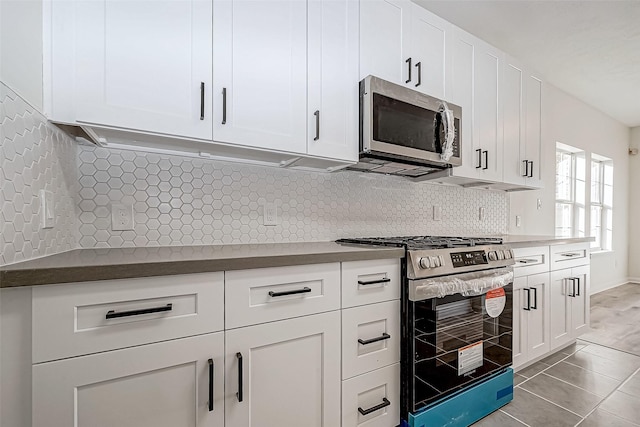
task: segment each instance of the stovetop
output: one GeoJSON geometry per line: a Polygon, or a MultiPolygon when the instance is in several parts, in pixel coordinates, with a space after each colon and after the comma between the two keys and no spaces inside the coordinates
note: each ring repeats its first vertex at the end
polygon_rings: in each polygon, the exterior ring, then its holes
{"type": "Polygon", "coordinates": [[[458,237],[436,236],[404,236],[400,237],[374,237],[338,239],[337,243],[349,243],[405,247],[409,250],[437,249],[452,248],[469,247],[487,245],[501,245],[503,242],[501,238],[483,237],[458,237]]]}

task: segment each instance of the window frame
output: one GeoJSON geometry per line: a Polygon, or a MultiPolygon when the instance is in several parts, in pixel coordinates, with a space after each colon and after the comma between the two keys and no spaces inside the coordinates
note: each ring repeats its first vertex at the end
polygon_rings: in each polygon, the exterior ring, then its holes
{"type": "Polygon", "coordinates": [[[556,214],[555,235],[559,237],[584,237],[586,232],[586,206],[587,208],[586,191],[587,187],[586,174],[587,159],[584,151],[577,148],[573,147],[557,142],[556,145],[556,157],[558,153],[568,154],[571,158],[570,178],[570,199],[559,199],[557,190],[558,180],[558,174],[557,163],[555,174],[556,180],[555,203],[556,214]],[[557,222],[558,205],[571,205],[571,222],[569,227],[570,231],[569,236],[558,233],[559,229],[557,222]],[[584,184],[584,193],[581,198],[583,202],[578,202],[577,191],[577,182],[581,180],[584,184]],[[577,167],[578,158],[584,162],[584,175],[580,179],[577,175],[578,165],[577,167]],[[582,224],[579,218],[582,212],[582,224]]]}
{"type": "Polygon", "coordinates": [[[591,252],[602,252],[612,250],[613,244],[613,170],[614,167],[612,159],[592,153],[590,164],[591,168],[590,189],[591,187],[590,198],[590,227],[590,237],[596,237],[595,241],[591,243],[591,252]],[[599,229],[598,236],[594,235],[593,212],[594,208],[599,209],[600,213],[599,229]],[[605,195],[605,186],[611,186],[611,203],[608,205],[605,195]],[[611,183],[607,183],[605,169],[609,165],[612,169],[611,183]],[[593,194],[593,185],[597,182],[599,197],[599,201],[594,201],[593,194]],[[598,177],[593,177],[594,164],[598,165],[597,167],[598,177]],[[612,227],[608,228],[609,219],[612,227]]]}

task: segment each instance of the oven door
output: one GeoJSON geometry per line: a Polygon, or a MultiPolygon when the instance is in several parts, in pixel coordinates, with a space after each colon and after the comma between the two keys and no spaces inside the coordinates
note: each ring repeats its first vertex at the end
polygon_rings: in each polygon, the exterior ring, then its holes
{"type": "Polygon", "coordinates": [[[405,384],[410,384],[409,411],[416,412],[445,397],[481,381],[511,365],[512,361],[512,294],[513,272],[511,267],[454,275],[433,279],[409,281],[410,294],[437,295],[421,299],[409,298],[408,325],[412,358],[405,373],[410,378],[405,378],[405,384]],[[434,288],[430,292],[425,286],[434,288]]]}

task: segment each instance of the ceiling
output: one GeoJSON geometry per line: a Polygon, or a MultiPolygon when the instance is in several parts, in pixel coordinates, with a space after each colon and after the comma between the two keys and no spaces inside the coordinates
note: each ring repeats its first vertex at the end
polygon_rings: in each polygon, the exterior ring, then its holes
{"type": "Polygon", "coordinates": [[[556,0],[552,1],[510,0],[504,1],[412,0],[438,15],[506,52],[537,70],[549,82],[630,127],[640,126],[640,0],[581,1],[556,0]]]}

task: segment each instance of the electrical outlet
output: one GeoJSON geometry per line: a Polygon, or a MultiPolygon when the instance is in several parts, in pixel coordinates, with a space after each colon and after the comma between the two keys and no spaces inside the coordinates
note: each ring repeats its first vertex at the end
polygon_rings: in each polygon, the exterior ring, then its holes
{"type": "Polygon", "coordinates": [[[264,226],[273,226],[277,225],[278,221],[277,214],[277,205],[274,203],[264,203],[264,226]]]}
{"type": "Polygon", "coordinates": [[[134,230],[133,205],[118,204],[112,204],[112,230],[115,231],[134,230]]]}
{"type": "Polygon", "coordinates": [[[50,229],[54,227],[55,217],[53,195],[52,191],[40,190],[41,216],[41,229],[50,229]]]}
{"type": "Polygon", "coordinates": [[[484,207],[480,207],[478,217],[480,221],[483,221],[485,216],[485,209],[484,207]]]}
{"type": "Polygon", "coordinates": [[[433,206],[433,220],[436,221],[441,221],[442,217],[442,211],[440,206],[433,206]]]}
{"type": "Polygon", "coordinates": [[[520,215],[516,215],[515,219],[516,225],[516,227],[521,227],[521,222],[522,224],[521,217],[520,215]]]}

